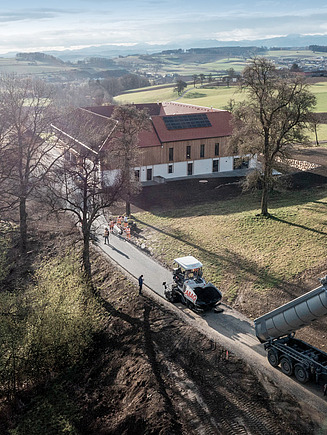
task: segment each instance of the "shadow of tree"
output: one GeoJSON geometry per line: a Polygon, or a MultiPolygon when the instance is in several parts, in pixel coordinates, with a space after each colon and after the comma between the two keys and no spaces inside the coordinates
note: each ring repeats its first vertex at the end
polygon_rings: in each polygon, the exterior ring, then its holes
{"type": "Polygon", "coordinates": [[[161,369],[160,364],[157,359],[156,352],[154,344],[152,337],[150,321],[151,306],[146,300],[144,303],[143,325],[144,337],[144,345],[147,356],[158,385],[159,392],[163,398],[165,405],[165,411],[171,416],[174,434],[181,434],[182,432],[180,424],[178,422],[178,418],[176,413],[174,407],[173,403],[168,394],[166,388],[165,383],[161,374],[161,369]]]}
{"type": "Polygon", "coordinates": [[[320,231],[313,228],[309,228],[309,227],[291,222],[285,220],[272,215],[270,215],[269,218],[270,219],[283,223],[287,224],[291,226],[303,229],[309,231],[319,234],[323,235],[327,235],[327,232],[320,231]]]}

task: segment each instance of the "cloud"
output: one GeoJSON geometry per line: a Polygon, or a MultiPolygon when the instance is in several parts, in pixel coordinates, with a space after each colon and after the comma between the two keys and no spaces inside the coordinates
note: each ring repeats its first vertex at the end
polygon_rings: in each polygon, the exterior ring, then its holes
{"type": "Polygon", "coordinates": [[[59,16],[59,15],[63,15],[76,14],[78,10],[60,9],[56,9],[42,8],[40,9],[25,9],[15,11],[7,12],[0,12],[0,22],[7,22],[9,23],[14,21],[39,20],[44,19],[55,18],[59,16]]]}

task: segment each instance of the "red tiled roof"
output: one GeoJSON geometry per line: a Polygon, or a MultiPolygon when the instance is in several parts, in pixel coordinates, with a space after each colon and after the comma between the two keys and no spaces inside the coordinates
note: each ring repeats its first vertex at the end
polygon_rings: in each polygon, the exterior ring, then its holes
{"type": "MultiPolygon", "coordinates": [[[[149,110],[150,119],[152,120],[149,131],[144,130],[139,133],[139,148],[159,146],[164,142],[169,142],[229,136],[232,132],[230,123],[231,119],[231,114],[227,111],[175,102],[166,102],[162,103],[134,104],[136,108],[149,110]],[[200,112],[206,114],[212,126],[208,127],[203,127],[182,129],[168,130],[162,117],[166,116],[173,117],[172,113],[177,114],[191,114],[200,112]]],[[[98,115],[110,118],[116,106],[111,105],[107,106],[86,107],[85,110],[98,115]]]]}
{"type": "Polygon", "coordinates": [[[218,109],[201,106],[197,106],[189,104],[177,102],[171,102],[163,102],[162,105],[162,109],[160,113],[160,115],[164,115],[185,114],[203,112],[212,112],[221,111],[218,109]]]}
{"type": "MultiPolygon", "coordinates": [[[[130,104],[127,106],[134,106],[138,109],[140,110],[145,109],[148,111],[150,116],[157,115],[159,115],[161,110],[162,104],[160,103],[146,103],[142,104],[130,104]]],[[[85,107],[85,109],[92,112],[103,116],[110,117],[111,117],[114,110],[117,106],[113,105],[109,105],[105,106],[85,107]]]]}
{"type": "Polygon", "coordinates": [[[145,130],[142,130],[139,134],[139,144],[138,144],[140,148],[156,146],[161,146],[161,143],[155,130],[152,123],[151,123],[149,131],[145,130]]]}
{"type": "Polygon", "coordinates": [[[226,111],[217,111],[213,112],[205,112],[211,124],[211,127],[203,127],[183,129],[168,130],[165,124],[162,116],[153,116],[152,119],[153,124],[161,142],[168,142],[188,140],[230,136],[232,132],[232,129],[230,124],[231,118],[230,112],[226,111]]]}

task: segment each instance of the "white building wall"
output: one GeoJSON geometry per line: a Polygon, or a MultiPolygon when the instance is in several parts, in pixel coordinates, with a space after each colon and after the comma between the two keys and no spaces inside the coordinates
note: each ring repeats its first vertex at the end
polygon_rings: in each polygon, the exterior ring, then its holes
{"type": "MultiPolygon", "coordinates": [[[[187,163],[193,163],[193,175],[201,175],[212,174],[213,165],[213,161],[218,159],[204,159],[202,160],[195,160],[174,163],[137,167],[134,169],[140,171],[140,182],[147,182],[147,169],[152,167],[152,178],[158,176],[168,179],[183,177],[187,177],[187,163]],[[173,165],[173,172],[168,174],[168,168],[169,164],[173,165]]],[[[233,171],[234,156],[230,157],[219,157],[219,172],[233,171]]],[[[111,186],[119,174],[119,170],[107,171],[109,170],[103,172],[103,179],[106,185],[111,186]]],[[[257,155],[249,159],[249,168],[257,168],[257,155]]]]}
{"type": "Polygon", "coordinates": [[[232,157],[220,157],[219,160],[219,172],[231,171],[233,170],[233,166],[234,158],[232,157]]]}
{"type": "Polygon", "coordinates": [[[194,161],[193,168],[193,173],[194,175],[198,175],[207,174],[212,172],[212,159],[205,159],[201,160],[198,160],[194,161]]]}

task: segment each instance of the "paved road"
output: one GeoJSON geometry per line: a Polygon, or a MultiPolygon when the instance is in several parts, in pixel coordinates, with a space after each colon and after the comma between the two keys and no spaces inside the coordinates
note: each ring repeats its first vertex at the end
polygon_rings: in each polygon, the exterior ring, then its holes
{"type": "Polygon", "coordinates": [[[327,415],[327,402],[322,394],[322,386],[316,386],[314,383],[303,385],[281,373],[279,369],[272,368],[266,358],[266,352],[255,336],[253,322],[232,308],[222,304],[223,312],[218,314],[213,311],[198,315],[181,304],[170,304],[164,299],[162,281],[172,282],[171,272],[153,260],[139,249],[123,238],[111,234],[109,246],[104,244],[103,232],[106,225],[104,219],[99,224],[97,231],[98,240],[97,244],[102,250],[106,254],[123,268],[129,274],[136,278],[140,275],[144,275],[145,292],[154,292],[160,296],[161,302],[167,304],[173,310],[185,321],[208,337],[247,362],[258,372],[288,393],[295,397],[297,401],[307,408],[311,407],[323,415],[327,415]]]}

